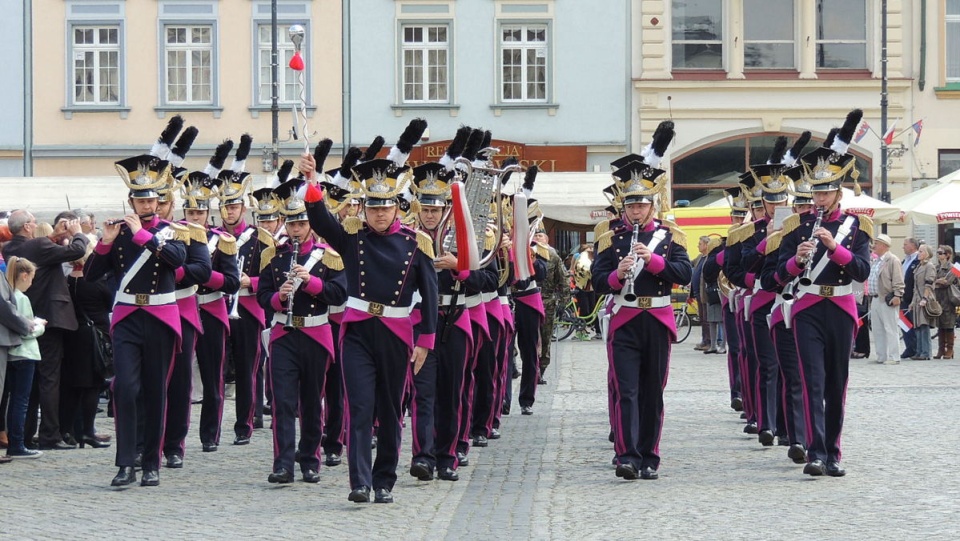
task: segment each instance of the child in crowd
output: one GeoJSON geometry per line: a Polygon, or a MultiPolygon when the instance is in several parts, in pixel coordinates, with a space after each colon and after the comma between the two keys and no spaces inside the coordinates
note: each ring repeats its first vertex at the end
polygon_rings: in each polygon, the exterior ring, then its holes
{"type": "Polygon", "coordinates": [[[28,449],[24,443],[24,429],[26,412],[36,364],[41,358],[37,338],[44,333],[46,320],[35,318],[30,300],[24,293],[32,284],[36,271],[36,266],[28,260],[14,256],[7,261],[6,279],[14,289],[14,296],[19,313],[25,318],[34,321],[34,328],[31,333],[23,337],[21,345],[10,348],[8,354],[6,385],[10,390],[6,424],[8,435],[8,445],[7,456],[11,458],[37,458],[43,455],[41,451],[28,449]]]}

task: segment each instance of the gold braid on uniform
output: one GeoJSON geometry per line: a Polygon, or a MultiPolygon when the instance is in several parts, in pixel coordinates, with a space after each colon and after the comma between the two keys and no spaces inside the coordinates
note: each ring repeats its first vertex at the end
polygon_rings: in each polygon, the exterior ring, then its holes
{"type": "Polygon", "coordinates": [[[416,238],[418,247],[424,254],[428,256],[431,260],[435,258],[434,251],[434,243],[431,236],[421,231],[416,231],[416,238]]]}
{"type": "Polygon", "coordinates": [[[236,255],[238,252],[238,248],[236,238],[224,232],[219,233],[218,250],[225,255],[236,255]]]}
{"type": "Polygon", "coordinates": [[[487,228],[485,232],[484,245],[484,249],[489,251],[494,249],[496,245],[497,238],[492,229],[487,228]]]}
{"type": "Polygon", "coordinates": [[[747,222],[749,223],[743,224],[732,231],[728,240],[728,246],[730,246],[741,242],[753,236],[756,230],[756,222],[747,222]]]}
{"type": "Polygon", "coordinates": [[[536,241],[533,248],[535,253],[541,258],[549,261],[550,257],[549,250],[546,246],[536,241]]]}
{"type": "Polygon", "coordinates": [[[686,250],[687,241],[687,237],[685,233],[676,225],[669,221],[670,224],[669,229],[671,233],[671,241],[686,250]]]}
{"type": "Polygon", "coordinates": [[[205,244],[207,241],[207,230],[203,226],[196,224],[192,223],[188,223],[187,226],[191,240],[205,244]]]}
{"type": "Polygon", "coordinates": [[[261,272],[270,265],[271,261],[275,256],[276,251],[276,247],[274,244],[263,249],[261,253],[260,266],[259,272],[261,272]]]}
{"type": "Polygon", "coordinates": [[[613,231],[608,230],[604,234],[597,238],[597,254],[601,253],[612,245],[613,231]]]}
{"type": "Polygon", "coordinates": [[[707,252],[708,254],[717,248],[723,243],[723,239],[720,237],[710,237],[707,247],[707,252]]]}
{"type": "Polygon", "coordinates": [[[331,248],[327,247],[324,251],[321,261],[323,265],[332,270],[337,271],[341,271],[344,269],[344,265],[341,256],[331,248]]]}
{"type": "Polygon", "coordinates": [[[783,235],[783,231],[776,231],[767,238],[764,255],[769,255],[775,252],[779,249],[782,239],[783,235]]]}
{"type": "Polygon", "coordinates": [[[276,240],[271,233],[262,227],[257,227],[257,234],[259,242],[263,244],[268,247],[276,245],[276,240]]]}
{"type": "Polygon", "coordinates": [[[610,220],[608,219],[600,222],[595,226],[594,231],[594,238],[598,238],[605,233],[610,230],[610,220]]]}
{"type": "Polygon", "coordinates": [[[875,225],[872,218],[868,216],[864,215],[858,215],[857,217],[859,221],[859,230],[864,232],[866,234],[872,239],[874,239],[875,225]]]}
{"type": "Polygon", "coordinates": [[[362,228],[363,224],[362,220],[355,216],[349,216],[343,220],[342,225],[345,232],[350,235],[355,235],[362,228]]]}
{"type": "MultiPolygon", "coordinates": [[[[190,230],[186,227],[179,224],[174,223],[170,223],[169,226],[173,231],[173,239],[188,244],[191,242],[191,235],[190,230]]],[[[206,238],[205,235],[202,242],[206,243],[206,238]]]]}
{"type": "Polygon", "coordinates": [[[801,222],[801,215],[796,213],[791,215],[784,219],[783,224],[782,230],[782,235],[786,235],[794,231],[800,226],[801,222]]]}

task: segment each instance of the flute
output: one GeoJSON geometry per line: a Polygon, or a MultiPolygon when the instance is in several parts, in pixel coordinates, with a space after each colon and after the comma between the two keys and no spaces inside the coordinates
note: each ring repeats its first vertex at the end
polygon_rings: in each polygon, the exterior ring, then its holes
{"type": "MultiPolygon", "coordinates": [[[[105,222],[106,225],[111,226],[115,225],[124,224],[126,219],[121,218],[119,219],[109,220],[105,222]]],[[[152,213],[151,214],[139,215],[140,220],[144,220],[150,219],[157,214],[152,213]]]]}

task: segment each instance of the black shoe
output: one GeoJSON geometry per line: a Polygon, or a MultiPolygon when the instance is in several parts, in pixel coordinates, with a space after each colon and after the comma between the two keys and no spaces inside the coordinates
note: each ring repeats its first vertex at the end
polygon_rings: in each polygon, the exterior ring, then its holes
{"type": "Polygon", "coordinates": [[[518,379],[521,375],[520,371],[516,369],[514,369],[511,375],[511,379],[518,379]]]}
{"type": "Polygon", "coordinates": [[[370,488],[365,486],[361,486],[351,491],[348,496],[348,500],[352,502],[359,503],[366,503],[370,501],[370,488]]]}
{"type": "Polygon", "coordinates": [[[459,481],[459,476],[457,471],[451,468],[442,468],[438,474],[438,479],[446,481],[459,481]]]}
{"type": "Polygon", "coordinates": [[[166,467],[171,468],[183,468],[183,460],[181,456],[177,454],[171,454],[166,456],[166,467]]]}
{"type": "Polygon", "coordinates": [[[806,450],[802,444],[797,443],[790,446],[788,450],[787,455],[794,463],[798,464],[802,464],[806,463],[806,450]]]}
{"type": "Polygon", "coordinates": [[[246,445],[250,443],[250,437],[248,436],[237,436],[232,444],[237,445],[246,445]]]}
{"type": "Polygon", "coordinates": [[[533,415],[533,410],[532,406],[523,406],[522,405],[521,410],[522,415],[533,415]]]}
{"type": "Polygon", "coordinates": [[[159,486],[160,482],[159,473],[157,470],[144,470],[142,474],[141,482],[141,486],[159,486]]]}
{"type": "Polygon", "coordinates": [[[640,474],[641,479],[648,480],[656,480],[659,476],[657,470],[649,466],[644,466],[641,471],[640,474]]]}
{"type": "Polygon", "coordinates": [[[758,441],[764,446],[772,446],[774,442],[774,435],[772,431],[768,429],[763,429],[765,430],[760,431],[758,437],[758,441]]]}
{"type": "Polygon", "coordinates": [[[61,441],[42,443],[39,445],[39,449],[44,451],[55,450],[71,450],[76,448],[76,445],[72,445],[66,442],[61,440],[61,441]]]}
{"type": "Polygon", "coordinates": [[[789,446],[790,444],[789,439],[784,435],[778,435],[777,438],[777,445],[780,446],[789,446]]]}
{"type": "Polygon", "coordinates": [[[703,350],[703,354],[717,354],[718,352],[719,351],[715,348],[711,348],[704,351],[703,350]]]}
{"type": "Polygon", "coordinates": [[[511,408],[508,406],[503,406],[501,409],[501,414],[504,415],[510,415],[511,408]]]}
{"type": "Polygon", "coordinates": [[[111,480],[111,486],[117,487],[120,486],[125,486],[133,483],[137,480],[135,471],[133,467],[121,467],[117,475],[111,480]]]}
{"type": "Polygon", "coordinates": [[[320,475],[317,471],[312,469],[307,470],[302,472],[302,478],[304,482],[311,483],[319,483],[320,479],[320,475]]]}
{"type": "Polygon", "coordinates": [[[617,465],[616,472],[616,476],[622,478],[626,480],[636,480],[639,476],[638,472],[636,467],[629,463],[621,463],[617,465]]]}
{"type": "Polygon", "coordinates": [[[300,451],[299,449],[296,449],[295,452],[294,462],[299,464],[301,460],[301,456],[300,451]]]}
{"type": "Polygon", "coordinates": [[[826,464],[826,475],[834,477],[841,477],[847,474],[845,470],[838,461],[828,461],[826,464]]]}
{"type": "Polygon", "coordinates": [[[202,446],[202,451],[205,452],[216,452],[218,449],[218,444],[214,443],[203,443],[202,446]]]}
{"type": "Polygon", "coordinates": [[[478,435],[473,437],[472,445],[476,447],[488,447],[488,441],[486,437],[482,435],[478,435]]]}
{"type": "Polygon", "coordinates": [[[501,438],[501,434],[498,429],[494,428],[493,427],[490,431],[490,436],[489,434],[488,439],[494,440],[499,439],[501,438]]]}
{"type": "Polygon", "coordinates": [[[278,468],[268,476],[268,482],[271,483],[282,484],[286,484],[293,483],[294,479],[293,473],[288,470],[284,468],[278,468]]]}
{"type": "Polygon", "coordinates": [[[272,416],[272,405],[270,404],[266,404],[263,409],[263,415],[270,416],[272,416]]]}
{"type": "Polygon", "coordinates": [[[739,417],[741,419],[747,419],[747,417],[746,413],[741,412],[741,413],[739,417]]]}
{"type": "Polygon", "coordinates": [[[375,494],[374,503],[393,503],[394,499],[390,490],[385,488],[376,489],[375,494]]]}
{"type": "Polygon", "coordinates": [[[105,442],[98,439],[94,436],[82,435],[79,441],[79,447],[84,448],[87,444],[93,448],[107,448],[111,446],[110,442],[105,442]]]}
{"type": "Polygon", "coordinates": [[[615,436],[613,430],[611,430],[608,435],[608,441],[612,443],[616,442],[615,441],[615,436]]]}
{"type": "Polygon", "coordinates": [[[65,433],[62,438],[62,441],[68,445],[74,446],[74,447],[78,446],[78,441],[69,433],[65,433]]]}
{"type": "Polygon", "coordinates": [[[466,454],[458,451],[456,454],[459,466],[469,466],[469,459],[466,454]]]}
{"type": "Polygon", "coordinates": [[[264,428],[264,424],[263,419],[262,417],[256,417],[253,422],[253,428],[256,429],[262,429],[264,428]]]}
{"type": "Polygon", "coordinates": [[[340,455],[335,453],[327,453],[325,456],[325,465],[329,467],[337,466],[342,463],[342,459],[340,455]]]}
{"type": "Polygon", "coordinates": [[[743,412],[743,403],[742,398],[736,397],[731,399],[730,407],[735,411],[739,412],[743,412]]]}
{"type": "Polygon", "coordinates": [[[416,461],[411,466],[409,471],[410,475],[421,481],[431,481],[433,478],[433,471],[427,463],[422,461],[416,461]]]}
{"type": "Polygon", "coordinates": [[[138,452],[136,458],[135,456],[135,461],[134,465],[135,469],[139,470],[142,469],[142,463],[143,457],[142,452],[138,452]]]}
{"type": "Polygon", "coordinates": [[[757,434],[760,432],[756,423],[748,423],[743,427],[743,432],[749,434],[757,434]]]}
{"type": "Polygon", "coordinates": [[[811,476],[822,476],[826,473],[826,469],[823,460],[817,459],[806,464],[804,468],[803,473],[811,476]]]}
{"type": "Polygon", "coordinates": [[[541,378],[538,379],[537,384],[540,385],[546,385],[548,381],[541,377],[541,378]]]}

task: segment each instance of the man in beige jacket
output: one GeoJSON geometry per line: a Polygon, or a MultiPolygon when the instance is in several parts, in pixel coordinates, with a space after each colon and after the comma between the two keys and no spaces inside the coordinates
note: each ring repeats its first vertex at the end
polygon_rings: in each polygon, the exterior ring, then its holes
{"type": "Polygon", "coordinates": [[[878,234],[874,243],[874,253],[879,257],[873,262],[868,280],[867,289],[871,298],[870,318],[875,339],[877,358],[876,362],[880,364],[899,364],[899,340],[898,317],[900,302],[904,292],[904,280],[900,259],[890,251],[892,240],[885,234],[878,234]]]}

